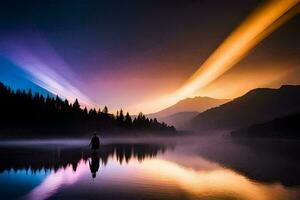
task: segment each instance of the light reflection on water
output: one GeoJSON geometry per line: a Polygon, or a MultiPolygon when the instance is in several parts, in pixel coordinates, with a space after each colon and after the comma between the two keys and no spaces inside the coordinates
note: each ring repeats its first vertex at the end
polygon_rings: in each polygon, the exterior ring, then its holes
{"type": "MultiPolygon", "coordinates": [[[[20,158],[20,152],[17,157],[15,152],[8,153],[7,147],[0,149],[0,153],[10,154],[10,159],[1,161],[0,186],[7,185],[23,191],[18,194],[20,199],[154,199],[223,199],[288,200],[299,199],[300,191],[299,182],[293,181],[285,186],[281,183],[286,182],[285,176],[277,174],[275,165],[283,165],[283,163],[271,163],[276,173],[265,177],[266,171],[261,167],[263,175],[256,173],[257,169],[250,168],[260,168],[261,163],[254,163],[251,156],[253,152],[250,148],[232,143],[208,142],[179,142],[174,143],[162,144],[133,143],[129,144],[111,144],[103,145],[98,153],[93,153],[84,148],[69,148],[65,150],[63,148],[47,150],[34,154],[29,148],[22,150],[22,155],[28,162],[17,162],[15,158],[20,158]],[[246,160],[250,159],[246,167],[242,168],[239,162],[228,161],[226,153],[222,154],[225,150],[231,154],[238,151],[246,160]],[[20,173],[25,177],[26,186],[21,184],[22,180],[20,173]],[[9,173],[5,170],[13,167],[17,170],[9,173]],[[29,155],[36,161],[30,161],[29,155]],[[29,169],[26,174],[25,166],[29,169]]],[[[285,161],[289,164],[282,167],[299,170],[291,164],[300,164],[297,158],[293,162],[290,157],[285,161]]],[[[280,156],[262,153],[264,157],[269,158],[273,161],[283,161],[283,155],[280,156]]],[[[18,196],[1,189],[0,195],[12,200],[18,196]]],[[[260,160],[260,155],[256,154],[257,159],[260,160]]],[[[298,170],[293,175],[298,176],[298,170]]],[[[269,167],[269,171],[274,170],[269,167]]]]}
{"type": "Polygon", "coordinates": [[[41,184],[44,179],[50,173],[48,173],[44,171],[40,171],[37,173],[35,173],[30,170],[26,171],[27,170],[19,170],[17,171],[11,170],[3,172],[0,175],[0,193],[1,199],[4,197],[8,197],[11,199],[15,199],[20,196],[24,195],[34,188],[41,184]],[[15,189],[18,188],[17,190],[15,189]]]}

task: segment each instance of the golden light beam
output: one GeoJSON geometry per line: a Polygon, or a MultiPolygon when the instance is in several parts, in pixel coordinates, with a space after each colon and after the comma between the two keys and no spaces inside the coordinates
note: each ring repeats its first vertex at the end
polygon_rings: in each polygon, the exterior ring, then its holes
{"type": "Polygon", "coordinates": [[[144,104],[144,108],[149,111],[158,110],[167,106],[169,106],[184,98],[192,96],[200,89],[206,86],[230,69],[242,59],[252,49],[260,42],[295,15],[299,13],[299,6],[295,6],[300,2],[300,0],[272,0],[267,2],[255,10],[237,27],[197,70],[184,84],[184,85],[172,94],[161,98],[161,99],[144,104]]]}

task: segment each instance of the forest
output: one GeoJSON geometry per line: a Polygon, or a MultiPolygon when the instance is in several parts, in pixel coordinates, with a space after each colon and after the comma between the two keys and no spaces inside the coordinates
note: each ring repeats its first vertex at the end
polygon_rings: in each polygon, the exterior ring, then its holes
{"type": "Polygon", "coordinates": [[[50,95],[44,96],[39,93],[33,93],[32,90],[14,90],[0,82],[0,100],[1,104],[0,123],[0,137],[18,136],[19,138],[32,136],[43,137],[61,137],[84,136],[89,135],[93,132],[98,132],[103,135],[128,135],[132,134],[137,135],[146,133],[159,134],[174,134],[176,131],[175,127],[169,126],[163,122],[158,122],[157,119],[150,119],[140,112],[136,117],[132,117],[127,111],[126,115],[121,108],[116,114],[111,114],[106,106],[101,109],[94,109],[81,108],[79,101],[76,99],[73,103],[54,95],[50,95]]]}

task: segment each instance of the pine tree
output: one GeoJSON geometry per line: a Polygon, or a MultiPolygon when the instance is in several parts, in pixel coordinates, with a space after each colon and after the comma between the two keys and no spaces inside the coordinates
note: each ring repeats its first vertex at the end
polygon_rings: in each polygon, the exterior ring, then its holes
{"type": "Polygon", "coordinates": [[[76,98],[75,102],[73,104],[73,109],[76,110],[80,110],[80,105],[77,98],[76,98]]]}
{"type": "Polygon", "coordinates": [[[126,128],[128,129],[132,127],[132,119],[128,112],[126,114],[124,123],[126,128]]]}
{"type": "Polygon", "coordinates": [[[105,107],[104,107],[102,112],[105,114],[108,114],[108,109],[106,105],[105,107]]]}

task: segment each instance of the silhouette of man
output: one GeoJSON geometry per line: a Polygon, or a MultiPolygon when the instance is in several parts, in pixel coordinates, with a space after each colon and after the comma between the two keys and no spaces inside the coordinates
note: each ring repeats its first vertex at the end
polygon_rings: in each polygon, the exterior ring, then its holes
{"type": "Polygon", "coordinates": [[[89,159],[89,164],[91,173],[93,178],[96,178],[96,174],[98,171],[99,170],[100,158],[97,152],[98,151],[94,151],[91,156],[91,162],[89,159]]]}
{"type": "Polygon", "coordinates": [[[99,149],[100,145],[100,141],[98,136],[96,134],[95,132],[92,138],[90,143],[91,147],[92,150],[96,150],[99,149]]]}

